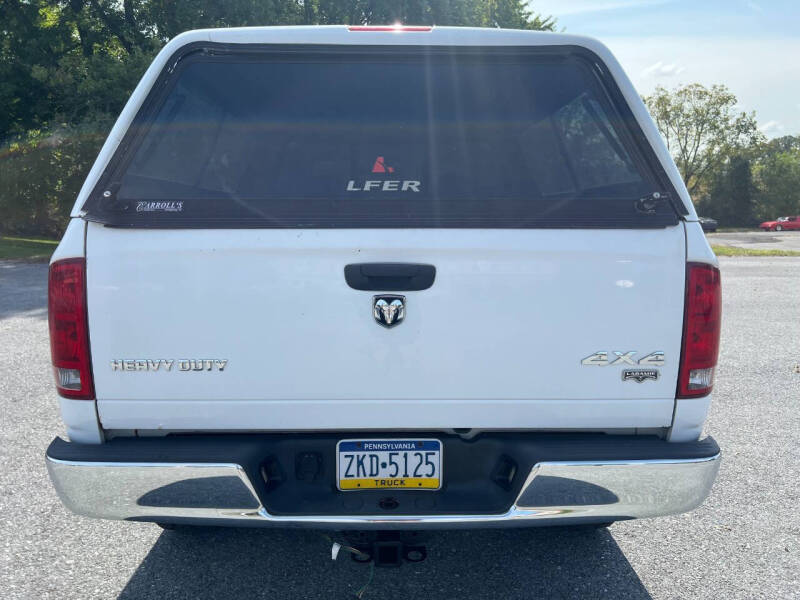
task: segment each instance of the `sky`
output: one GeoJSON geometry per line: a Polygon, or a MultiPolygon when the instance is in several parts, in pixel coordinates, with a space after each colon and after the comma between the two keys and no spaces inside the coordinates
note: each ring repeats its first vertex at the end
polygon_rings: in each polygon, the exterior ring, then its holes
{"type": "Polygon", "coordinates": [[[616,56],[641,94],[647,95],[659,84],[669,88],[684,84],[697,82],[707,86],[717,83],[724,84],[738,97],[740,110],[755,111],[760,129],[770,138],[788,134],[800,135],[800,0],[533,0],[530,5],[536,12],[557,17],[559,29],[563,28],[567,33],[593,36],[604,42],[616,56]]]}

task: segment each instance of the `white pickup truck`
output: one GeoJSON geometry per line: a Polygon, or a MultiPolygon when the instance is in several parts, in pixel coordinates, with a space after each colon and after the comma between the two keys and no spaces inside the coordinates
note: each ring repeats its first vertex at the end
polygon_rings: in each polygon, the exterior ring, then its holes
{"type": "Polygon", "coordinates": [[[132,94],[89,174],[50,266],[49,315],[53,365],[69,442],[56,437],[45,455],[50,476],[65,506],[84,516],[173,524],[296,526],[361,530],[529,525],[596,524],[689,511],[706,499],[719,468],[720,447],[701,432],[710,401],[720,333],[720,273],[681,178],[636,91],[608,49],[595,40],[571,35],[491,29],[332,26],[203,30],[184,33],[166,44],[132,94]]]}

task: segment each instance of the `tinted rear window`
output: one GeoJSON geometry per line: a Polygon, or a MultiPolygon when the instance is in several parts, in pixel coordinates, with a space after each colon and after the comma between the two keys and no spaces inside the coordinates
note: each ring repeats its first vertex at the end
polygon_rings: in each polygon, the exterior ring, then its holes
{"type": "Polygon", "coordinates": [[[641,154],[630,129],[631,120],[616,108],[596,65],[578,52],[528,49],[442,50],[397,48],[395,52],[323,50],[274,51],[249,49],[194,52],[181,61],[143,108],[86,207],[90,213],[116,224],[193,224],[198,226],[337,227],[526,227],[549,226],[664,226],[678,221],[670,205],[661,202],[652,215],[636,209],[635,200],[655,192],[666,193],[662,177],[641,154]]]}

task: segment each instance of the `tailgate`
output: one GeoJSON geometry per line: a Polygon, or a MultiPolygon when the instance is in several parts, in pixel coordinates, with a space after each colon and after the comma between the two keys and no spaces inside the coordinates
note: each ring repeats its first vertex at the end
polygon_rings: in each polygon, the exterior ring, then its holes
{"type": "Polygon", "coordinates": [[[91,345],[100,419],[107,428],[323,428],[335,425],[357,427],[666,427],[671,421],[680,348],[684,279],[684,236],[682,226],[654,231],[424,231],[359,231],[356,246],[351,231],[194,230],[172,231],[112,229],[90,224],[87,241],[91,345]],[[398,261],[435,265],[436,282],[427,290],[406,292],[405,320],[391,329],[379,325],[372,315],[373,292],[354,290],[345,283],[344,266],[351,263],[398,261]],[[639,368],[628,364],[603,366],[582,364],[582,358],[604,351],[614,360],[614,351],[630,355],[635,362],[656,351],[665,353],[658,380],[622,380],[622,370],[639,368]],[[180,371],[179,361],[227,360],[224,369],[180,371]],[[131,371],[117,368],[114,361],[176,361],[170,370],[135,363],[131,371]]]}

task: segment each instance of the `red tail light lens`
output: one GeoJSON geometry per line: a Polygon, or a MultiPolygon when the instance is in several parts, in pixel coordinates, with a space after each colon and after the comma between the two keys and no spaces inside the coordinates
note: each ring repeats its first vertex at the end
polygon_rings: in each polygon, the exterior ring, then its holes
{"type": "Polygon", "coordinates": [[[86,277],[85,258],[72,258],[51,263],[49,274],[48,299],[48,313],[52,360],[58,393],[63,397],[77,399],[94,399],[93,383],[91,373],[86,302],[86,277]]]}
{"type": "Polygon", "coordinates": [[[678,398],[688,398],[704,396],[711,393],[718,354],[721,324],[721,286],[719,270],[711,265],[691,263],[687,264],[686,296],[683,341],[679,377],[678,398]]]}

